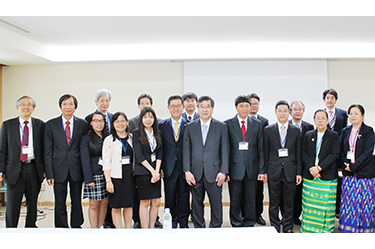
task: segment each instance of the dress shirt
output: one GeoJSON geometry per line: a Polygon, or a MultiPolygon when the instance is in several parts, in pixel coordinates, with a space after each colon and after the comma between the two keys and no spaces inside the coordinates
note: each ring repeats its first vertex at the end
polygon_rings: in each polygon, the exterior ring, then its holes
{"type": "Polygon", "coordinates": [[[213,118],[211,118],[205,123],[201,120],[203,119],[200,119],[201,125],[201,130],[203,134],[203,124],[206,124],[207,128],[207,133],[208,135],[211,120],[213,118]]]}
{"type": "Polygon", "coordinates": [[[152,152],[154,152],[157,147],[157,142],[155,138],[153,129],[151,128],[152,130],[150,134],[147,130],[146,128],[145,130],[149,143],[150,147],[152,152]]]}
{"type": "Polygon", "coordinates": [[[173,131],[174,131],[176,124],[177,121],[178,123],[177,127],[179,127],[178,136],[180,133],[180,126],[182,121],[182,117],[180,117],[180,119],[176,121],[175,119],[171,118],[172,122],[172,127],[173,131]]]}
{"type": "Polygon", "coordinates": [[[295,123],[295,122],[292,118],[292,123],[295,127],[299,128],[302,133],[302,119],[299,123],[295,123]]]}
{"type": "Polygon", "coordinates": [[[190,116],[191,117],[191,121],[193,121],[196,115],[197,115],[195,111],[192,115],[191,115],[186,112],[186,117],[188,121],[190,116]]]}
{"type": "Polygon", "coordinates": [[[244,125],[245,127],[246,132],[247,130],[247,118],[244,119],[244,120],[240,118],[238,114],[237,113],[237,117],[239,122],[240,128],[242,127],[242,121],[245,121],[244,125]]]}
{"type": "Polygon", "coordinates": [[[73,135],[73,131],[74,123],[73,125],[74,116],[71,116],[73,117],[69,120],[66,120],[62,114],[63,126],[64,131],[65,133],[66,123],[68,121],[70,122],[69,127],[70,125],[70,130],[71,134],[70,135],[70,139],[72,139],[73,135]]]}
{"type": "MultiPolygon", "coordinates": [[[[334,108],[330,110],[327,108],[325,108],[325,112],[326,111],[328,115],[328,120],[330,124],[330,113],[332,110],[334,119],[336,115],[336,109],[334,106],[334,108]]],[[[333,124],[333,128],[334,127],[336,120],[335,121],[333,124]]]]}
{"type": "MultiPolygon", "coordinates": [[[[285,126],[285,142],[286,144],[286,139],[288,127],[289,122],[287,122],[283,125],[285,126]]],[[[283,124],[282,124],[278,122],[277,121],[278,125],[279,133],[281,140],[284,140],[284,138],[281,137],[281,127],[283,124]]],[[[280,142],[281,144],[281,141],[280,142]]]]}
{"type": "Polygon", "coordinates": [[[31,160],[35,158],[34,156],[33,139],[32,121],[32,120],[31,116],[28,120],[25,120],[20,117],[19,116],[19,120],[20,128],[19,126],[20,132],[20,137],[21,143],[22,145],[23,134],[23,130],[25,125],[24,122],[27,121],[28,121],[29,133],[28,142],[28,147],[31,147],[32,149],[32,153],[30,154],[28,154],[28,160],[31,160]]]}

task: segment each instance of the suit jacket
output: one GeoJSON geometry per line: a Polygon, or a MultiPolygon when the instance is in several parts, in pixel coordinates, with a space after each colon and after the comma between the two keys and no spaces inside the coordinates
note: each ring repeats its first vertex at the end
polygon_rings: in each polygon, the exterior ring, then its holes
{"type": "Polygon", "coordinates": [[[342,163],[349,163],[350,165],[351,172],[345,170],[345,165],[342,165],[342,169],[343,175],[348,176],[353,176],[355,172],[358,178],[371,178],[375,177],[375,166],[373,157],[373,153],[375,141],[375,137],[373,128],[362,123],[357,139],[355,153],[355,162],[353,165],[347,157],[347,153],[350,149],[349,144],[349,139],[351,131],[353,126],[351,125],[343,129],[340,138],[340,143],[341,153],[340,155],[342,163]]]}
{"type": "Polygon", "coordinates": [[[288,157],[279,157],[278,150],[282,148],[280,140],[278,125],[279,124],[275,123],[266,127],[264,131],[264,143],[265,165],[266,172],[269,180],[276,181],[280,179],[282,173],[282,169],[284,169],[285,177],[288,182],[296,181],[296,175],[302,175],[302,166],[301,153],[302,137],[301,133],[299,129],[292,125],[288,125],[285,146],[288,150],[288,157]]]}
{"type": "Polygon", "coordinates": [[[328,123],[328,128],[335,131],[340,135],[343,128],[345,128],[347,125],[347,118],[348,120],[347,112],[344,110],[340,109],[336,107],[335,110],[336,119],[335,124],[333,130],[328,123]]]}
{"type": "MultiPolygon", "coordinates": [[[[137,129],[133,131],[133,147],[136,161],[135,159],[134,174],[137,175],[151,175],[151,172],[145,167],[140,163],[146,160],[155,170],[156,166],[156,160],[153,163],[151,160],[151,156],[153,153],[149,144],[150,143],[144,144],[142,144],[139,138],[140,131],[137,129]]],[[[162,146],[155,148],[154,153],[156,153],[156,159],[162,160],[163,154],[163,146],[162,146]]],[[[146,131],[141,131],[144,132],[146,131]]]]}
{"type": "Polygon", "coordinates": [[[248,142],[248,150],[239,150],[239,143],[243,141],[243,136],[237,116],[234,117],[225,121],[227,126],[230,144],[230,152],[229,175],[232,180],[242,180],[246,175],[249,180],[256,180],[259,174],[264,174],[264,166],[263,143],[263,129],[262,124],[259,120],[247,117],[247,125],[246,142],[248,142]]]}
{"type": "Polygon", "coordinates": [[[203,146],[201,126],[201,121],[200,119],[192,121],[186,126],[183,143],[183,172],[190,171],[194,176],[196,181],[200,181],[204,172],[206,180],[210,183],[214,183],[219,172],[227,174],[229,169],[229,139],[226,125],[222,122],[213,118],[212,117],[205,144],[203,146]]]}
{"type": "MultiPolygon", "coordinates": [[[[20,130],[19,121],[19,117],[3,122],[0,133],[0,172],[3,173],[5,180],[7,184],[12,185],[16,184],[20,174],[21,168],[22,163],[20,159],[21,147],[20,130]]],[[[37,172],[38,180],[41,183],[43,180],[43,174],[45,170],[44,159],[44,149],[43,145],[44,139],[44,134],[45,124],[43,120],[31,117],[32,123],[33,140],[34,154],[37,172]]]]}
{"type": "MultiPolygon", "coordinates": [[[[88,114],[85,118],[85,119],[89,124],[91,119],[91,118],[94,113],[90,113],[92,114],[88,114]]],[[[112,114],[108,112],[108,116],[109,120],[108,122],[111,124],[112,124],[112,120],[113,114],[112,114]]],[[[112,129],[112,127],[109,128],[112,129]]]]}
{"type": "Polygon", "coordinates": [[[83,175],[80,157],[80,145],[81,137],[87,133],[89,129],[88,123],[84,120],[74,116],[73,131],[73,135],[70,142],[70,145],[68,145],[62,122],[62,115],[48,121],[45,128],[45,158],[47,179],[54,179],[54,181],[60,183],[66,181],[69,173],[74,182],[78,182],[83,180],[83,175]]]}
{"type": "MultiPolygon", "coordinates": [[[[313,130],[314,130],[314,126],[308,122],[302,120],[301,123],[302,121],[302,132],[301,130],[302,134],[302,138],[306,133],[307,132],[313,130]]],[[[292,122],[292,120],[289,120],[289,124],[293,125],[292,122]]]]}
{"type": "Polygon", "coordinates": [[[80,144],[80,155],[83,172],[84,178],[84,182],[87,184],[94,182],[94,175],[99,175],[103,174],[103,172],[102,165],[99,165],[99,158],[102,157],[102,146],[99,147],[99,146],[95,149],[94,153],[91,153],[90,148],[90,143],[91,137],[90,133],[87,134],[83,136],[82,136],[80,144]]]}
{"type": "Polygon", "coordinates": [[[196,120],[200,118],[199,114],[196,112],[193,120],[189,121],[187,117],[187,113],[185,111],[183,114],[182,112],[182,117],[185,119],[187,123],[191,123],[189,122],[196,120]]]}
{"type": "MultiPolygon", "coordinates": [[[[339,157],[340,153],[339,137],[337,132],[333,131],[327,129],[322,138],[322,141],[320,146],[319,161],[319,166],[323,169],[320,173],[321,177],[320,180],[335,180],[338,176],[336,162],[339,157]]],[[[312,180],[314,177],[310,174],[309,169],[315,165],[316,153],[317,134],[317,130],[307,131],[303,139],[302,150],[302,158],[304,167],[303,170],[303,177],[312,180]]]]}
{"type": "Polygon", "coordinates": [[[183,173],[182,168],[182,147],[185,128],[187,123],[184,118],[181,119],[181,123],[179,133],[179,138],[176,143],[174,136],[174,131],[171,124],[171,118],[163,120],[159,124],[159,130],[160,128],[163,144],[163,155],[161,167],[164,173],[164,177],[167,178],[171,175],[175,167],[177,167],[181,175],[183,173]]]}
{"type": "Polygon", "coordinates": [[[262,116],[257,114],[257,115],[256,119],[260,120],[262,124],[263,129],[269,125],[269,120],[266,118],[262,116]]]}

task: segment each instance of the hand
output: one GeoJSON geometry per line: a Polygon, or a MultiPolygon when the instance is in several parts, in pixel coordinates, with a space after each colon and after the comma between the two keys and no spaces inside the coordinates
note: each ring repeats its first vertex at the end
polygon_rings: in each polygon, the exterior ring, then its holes
{"type": "Polygon", "coordinates": [[[47,182],[49,186],[53,186],[54,184],[54,178],[50,179],[47,179],[47,182]]]}
{"type": "Polygon", "coordinates": [[[231,176],[227,175],[225,181],[225,182],[229,182],[230,181],[230,177],[231,176]]]}
{"type": "Polygon", "coordinates": [[[296,181],[297,184],[295,185],[297,185],[301,184],[302,180],[302,176],[298,175],[297,174],[296,181]]]}
{"type": "Polygon", "coordinates": [[[151,183],[155,183],[159,181],[160,179],[160,174],[155,170],[152,171],[151,183]]]}
{"type": "Polygon", "coordinates": [[[345,167],[346,166],[345,170],[351,172],[350,165],[349,163],[344,163],[345,167]]]}
{"type": "Polygon", "coordinates": [[[0,182],[3,181],[3,173],[0,173],[0,182]]]}
{"type": "Polygon", "coordinates": [[[226,174],[224,173],[218,173],[216,180],[218,188],[219,187],[221,187],[225,180],[226,176],[226,174]]]}
{"type": "Polygon", "coordinates": [[[190,171],[186,171],[185,174],[186,181],[190,187],[191,186],[196,185],[196,182],[194,176],[190,171]]]}
{"type": "Polygon", "coordinates": [[[259,174],[258,177],[258,179],[256,180],[264,182],[265,180],[265,175],[263,174],[259,174]]]}
{"type": "Polygon", "coordinates": [[[111,193],[112,195],[114,192],[114,187],[112,181],[108,181],[110,182],[106,182],[106,188],[107,192],[111,193]]]}
{"type": "Polygon", "coordinates": [[[268,181],[268,175],[266,174],[264,174],[263,179],[263,183],[267,183],[268,181]]]}
{"type": "Polygon", "coordinates": [[[161,178],[164,178],[164,173],[162,169],[160,173],[161,178]]]}
{"type": "Polygon", "coordinates": [[[315,178],[320,178],[320,167],[316,166],[314,166],[309,169],[311,175],[315,178]]]}
{"type": "Polygon", "coordinates": [[[43,172],[43,179],[46,178],[46,174],[47,173],[43,172]]]}
{"type": "Polygon", "coordinates": [[[86,185],[89,187],[94,187],[96,185],[94,184],[96,183],[92,182],[86,185]]]}

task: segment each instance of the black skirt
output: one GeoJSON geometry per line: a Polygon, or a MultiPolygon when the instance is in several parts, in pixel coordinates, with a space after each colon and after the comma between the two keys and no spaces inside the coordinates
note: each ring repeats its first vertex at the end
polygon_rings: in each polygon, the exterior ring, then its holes
{"type": "Polygon", "coordinates": [[[109,206],[112,208],[126,208],[133,207],[134,201],[133,202],[134,190],[134,180],[133,173],[132,164],[128,164],[126,165],[122,165],[122,179],[119,179],[111,178],[112,182],[114,186],[114,192],[113,194],[109,194],[109,206]]]}
{"type": "Polygon", "coordinates": [[[160,198],[161,196],[161,179],[157,182],[155,183],[151,183],[151,175],[136,175],[135,177],[138,194],[139,200],[144,200],[160,198]]]}

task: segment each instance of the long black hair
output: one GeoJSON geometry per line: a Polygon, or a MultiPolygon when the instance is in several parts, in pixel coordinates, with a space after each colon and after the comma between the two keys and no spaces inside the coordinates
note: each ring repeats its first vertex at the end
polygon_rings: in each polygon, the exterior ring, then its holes
{"type": "Polygon", "coordinates": [[[91,116],[89,122],[90,126],[90,130],[88,134],[90,135],[90,141],[89,146],[91,155],[95,154],[99,149],[101,153],[102,142],[106,136],[108,136],[107,124],[105,115],[102,113],[98,111],[95,111],[91,116]],[[103,118],[104,122],[104,126],[101,132],[102,137],[100,138],[93,129],[91,123],[93,120],[94,115],[101,115],[103,118]]]}
{"type": "Polygon", "coordinates": [[[113,141],[115,141],[116,138],[120,140],[114,127],[114,123],[118,118],[119,116],[123,116],[127,124],[126,127],[125,131],[128,136],[129,134],[129,124],[128,119],[126,114],[120,111],[113,114],[111,123],[113,128],[112,130],[111,128],[111,133],[113,137],[113,141]]]}
{"type": "Polygon", "coordinates": [[[142,144],[148,144],[149,142],[145,131],[145,127],[142,121],[143,117],[148,113],[151,113],[154,118],[154,123],[153,121],[152,127],[157,144],[157,148],[161,147],[162,143],[161,134],[160,136],[158,125],[157,117],[155,111],[150,107],[144,107],[141,111],[139,116],[138,123],[139,134],[139,138],[142,144]]]}

